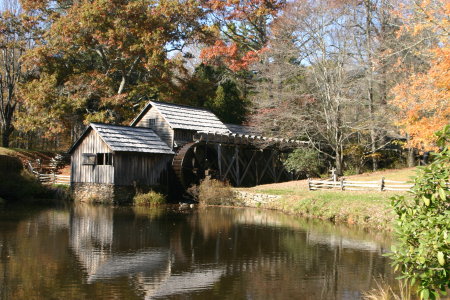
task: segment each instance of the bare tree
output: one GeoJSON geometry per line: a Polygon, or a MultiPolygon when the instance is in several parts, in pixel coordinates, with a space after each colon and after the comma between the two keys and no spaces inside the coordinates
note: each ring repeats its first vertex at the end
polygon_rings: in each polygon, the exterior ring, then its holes
{"type": "Polygon", "coordinates": [[[298,2],[290,4],[275,26],[271,49],[267,52],[264,63],[259,70],[260,78],[259,91],[256,102],[261,116],[265,115],[285,126],[272,126],[273,129],[293,134],[298,137],[308,139],[316,149],[334,160],[337,172],[342,175],[345,145],[360,131],[361,119],[367,118],[364,114],[364,104],[360,102],[356,96],[355,80],[361,75],[354,57],[355,44],[351,37],[353,28],[351,14],[349,6],[340,4],[330,5],[330,1],[298,2]],[[285,129],[291,127],[290,131],[285,129]]]}

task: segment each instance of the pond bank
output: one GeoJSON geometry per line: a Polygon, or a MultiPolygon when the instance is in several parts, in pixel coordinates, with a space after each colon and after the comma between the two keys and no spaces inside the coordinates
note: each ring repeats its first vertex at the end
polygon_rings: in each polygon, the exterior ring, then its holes
{"type": "Polygon", "coordinates": [[[293,182],[253,187],[254,188],[237,188],[233,189],[236,199],[235,203],[242,206],[255,207],[278,210],[286,213],[329,220],[341,223],[356,224],[362,227],[380,229],[389,231],[393,229],[395,218],[395,214],[391,206],[390,198],[400,192],[356,191],[309,191],[304,181],[293,182]]]}

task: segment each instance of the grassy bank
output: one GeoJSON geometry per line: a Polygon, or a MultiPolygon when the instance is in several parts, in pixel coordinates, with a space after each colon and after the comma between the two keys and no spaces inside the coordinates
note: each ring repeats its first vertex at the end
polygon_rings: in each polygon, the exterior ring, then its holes
{"type": "Polygon", "coordinates": [[[38,159],[44,160],[48,160],[55,156],[56,152],[47,151],[43,151],[31,150],[15,148],[8,148],[0,147],[0,155],[15,157],[19,159],[23,162],[30,161],[38,159]]]}
{"type": "MultiPolygon", "coordinates": [[[[263,185],[250,188],[241,188],[237,190],[253,193],[272,195],[278,195],[282,198],[260,205],[264,208],[280,210],[287,213],[300,215],[359,225],[365,227],[391,230],[395,216],[394,212],[390,205],[390,197],[400,193],[408,195],[408,192],[350,191],[337,191],[332,190],[314,191],[309,191],[307,187],[307,181],[303,180],[283,183],[263,185]]],[[[365,181],[372,180],[379,180],[383,177],[392,180],[410,180],[415,173],[413,168],[407,169],[382,171],[346,177],[347,179],[365,181]]]]}
{"type": "Polygon", "coordinates": [[[23,164],[28,160],[39,158],[50,157],[55,154],[48,152],[33,151],[18,149],[0,148],[0,204],[24,202],[29,202],[48,203],[49,199],[62,198],[67,198],[69,194],[67,189],[59,187],[44,187],[37,181],[36,177],[26,170],[23,164]]]}

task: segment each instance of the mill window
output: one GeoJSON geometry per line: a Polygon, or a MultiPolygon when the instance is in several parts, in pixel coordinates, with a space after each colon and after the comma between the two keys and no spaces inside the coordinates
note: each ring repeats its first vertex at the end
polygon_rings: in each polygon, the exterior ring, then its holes
{"type": "Polygon", "coordinates": [[[152,127],[156,125],[156,119],[148,119],[148,127],[152,127]]]}
{"type": "Polygon", "coordinates": [[[82,156],[82,164],[85,165],[95,165],[96,161],[96,155],[91,153],[83,153],[82,156]]]}
{"type": "Polygon", "coordinates": [[[96,164],[99,165],[112,165],[112,153],[97,153],[96,158],[97,159],[96,164]]]}

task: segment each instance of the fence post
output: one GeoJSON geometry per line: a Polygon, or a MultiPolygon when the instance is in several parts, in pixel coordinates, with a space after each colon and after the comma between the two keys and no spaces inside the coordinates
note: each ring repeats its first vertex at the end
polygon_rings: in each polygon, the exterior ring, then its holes
{"type": "Polygon", "coordinates": [[[342,191],[344,190],[344,178],[341,178],[340,182],[340,186],[342,191]]]}
{"type": "Polygon", "coordinates": [[[310,192],[311,188],[311,180],[312,179],[308,178],[308,189],[310,192]]]}
{"type": "Polygon", "coordinates": [[[385,179],[386,178],[382,177],[380,185],[380,191],[383,191],[384,189],[385,183],[385,179]]]}

